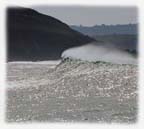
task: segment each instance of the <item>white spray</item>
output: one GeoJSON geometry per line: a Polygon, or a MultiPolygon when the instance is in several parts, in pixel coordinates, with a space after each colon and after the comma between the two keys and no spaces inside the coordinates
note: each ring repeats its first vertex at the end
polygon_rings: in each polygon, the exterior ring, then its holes
{"type": "Polygon", "coordinates": [[[101,61],[114,63],[119,64],[137,64],[137,61],[135,57],[134,57],[129,53],[123,50],[117,48],[108,43],[94,43],[95,42],[85,45],[68,49],[63,52],[62,54],[62,58],[66,58],[79,59],[87,61],[93,61],[91,62],[101,61]]]}

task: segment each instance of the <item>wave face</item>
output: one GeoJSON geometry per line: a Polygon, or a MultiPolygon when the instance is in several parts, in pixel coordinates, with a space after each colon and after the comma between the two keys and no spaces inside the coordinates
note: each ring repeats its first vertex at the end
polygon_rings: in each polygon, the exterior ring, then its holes
{"type": "Polygon", "coordinates": [[[112,45],[108,43],[103,44],[99,42],[99,43],[92,42],[92,43],[85,45],[68,49],[63,52],[62,54],[62,58],[66,58],[79,59],[86,61],[96,62],[99,61],[109,62],[119,64],[137,64],[137,62],[136,58],[131,55],[130,53],[126,52],[123,50],[119,49],[112,45]]]}
{"type": "Polygon", "coordinates": [[[8,87],[7,92],[7,111],[6,117],[7,122],[69,122],[86,122],[109,123],[133,124],[137,122],[138,107],[137,102],[138,98],[138,93],[137,89],[138,85],[138,70],[137,66],[133,65],[125,65],[102,63],[93,63],[85,61],[71,60],[65,60],[58,65],[40,64],[37,62],[28,64],[22,63],[10,63],[8,62],[7,66],[8,70],[7,77],[7,83],[8,87]]]}

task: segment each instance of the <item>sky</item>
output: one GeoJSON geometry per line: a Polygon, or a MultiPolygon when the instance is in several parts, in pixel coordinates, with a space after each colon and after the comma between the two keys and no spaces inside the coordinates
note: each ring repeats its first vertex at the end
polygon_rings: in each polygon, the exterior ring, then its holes
{"type": "Polygon", "coordinates": [[[104,24],[108,25],[112,24],[113,25],[118,24],[122,24],[137,23],[137,8],[135,7],[122,7],[114,6],[110,7],[98,6],[61,6],[44,6],[40,5],[42,6],[34,6],[30,7],[41,13],[52,16],[56,18],[69,25],[76,25],[91,26],[104,24]]]}

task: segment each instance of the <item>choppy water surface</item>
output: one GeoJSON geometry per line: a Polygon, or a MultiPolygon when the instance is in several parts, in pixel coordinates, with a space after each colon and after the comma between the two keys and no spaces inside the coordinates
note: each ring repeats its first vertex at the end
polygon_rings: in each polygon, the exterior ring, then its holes
{"type": "Polygon", "coordinates": [[[77,61],[64,61],[58,65],[52,64],[42,63],[28,63],[8,63],[7,66],[8,70],[7,77],[7,121],[12,122],[33,122],[31,121],[43,122],[47,121],[54,122],[58,121],[59,122],[67,121],[74,122],[117,122],[132,123],[136,121],[137,117],[137,65],[124,65],[105,63],[93,63],[77,61]]]}

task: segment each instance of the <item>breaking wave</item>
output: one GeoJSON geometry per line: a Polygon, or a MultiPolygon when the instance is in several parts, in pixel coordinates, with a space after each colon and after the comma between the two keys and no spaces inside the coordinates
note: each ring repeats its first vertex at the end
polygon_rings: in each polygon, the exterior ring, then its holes
{"type": "Polygon", "coordinates": [[[119,49],[112,45],[108,43],[103,44],[99,42],[100,43],[96,43],[94,42],[86,45],[85,45],[77,47],[75,47],[65,50],[62,54],[62,58],[81,59],[79,60],[81,60],[93,62],[101,61],[114,63],[119,64],[137,64],[137,59],[129,53],[123,50],[119,49]]]}

